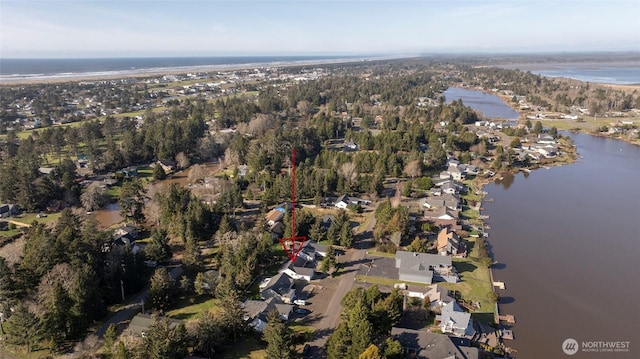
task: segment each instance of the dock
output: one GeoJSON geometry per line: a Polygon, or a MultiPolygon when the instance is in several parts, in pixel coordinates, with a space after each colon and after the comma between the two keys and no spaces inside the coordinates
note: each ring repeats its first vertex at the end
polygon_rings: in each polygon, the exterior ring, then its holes
{"type": "Polygon", "coordinates": [[[501,281],[495,281],[491,284],[493,284],[493,286],[503,290],[505,289],[505,283],[501,281]]]}
{"type": "Polygon", "coordinates": [[[499,320],[502,321],[503,321],[509,324],[516,324],[515,319],[513,315],[499,315],[499,320]]]}
{"type": "Polygon", "coordinates": [[[514,338],[512,330],[506,329],[501,329],[500,331],[502,340],[503,339],[509,340],[513,340],[514,338]]]}

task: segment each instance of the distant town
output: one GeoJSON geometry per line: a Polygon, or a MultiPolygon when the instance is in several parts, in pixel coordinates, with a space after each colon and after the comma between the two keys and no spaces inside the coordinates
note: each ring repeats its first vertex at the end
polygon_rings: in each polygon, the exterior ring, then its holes
{"type": "Polygon", "coordinates": [[[492,275],[493,259],[483,203],[490,201],[482,186],[511,174],[573,163],[579,156],[567,130],[640,143],[640,97],[635,86],[610,86],[542,76],[518,70],[486,66],[477,59],[413,58],[344,63],[277,66],[117,79],[89,79],[73,82],[8,84],[0,86],[0,351],[19,358],[41,358],[64,354],[79,358],[441,358],[517,357],[508,344],[518,334],[515,316],[500,309],[501,291],[508,285],[492,275]],[[446,93],[452,88],[495,97],[494,102],[517,112],[516,118],[489,117],[446,93]],[[290,258],[278,239],[305,236],[296,258],[290,258]]]}

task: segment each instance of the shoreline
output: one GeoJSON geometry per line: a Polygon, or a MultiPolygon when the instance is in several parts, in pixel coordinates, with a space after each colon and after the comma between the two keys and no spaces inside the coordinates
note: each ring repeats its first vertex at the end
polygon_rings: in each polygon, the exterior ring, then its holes
{"type": "Polygon", "coordinates": [[[168,67],[143,68],[139,69],[105,71],[103,72],[89,72],[65,74],[49,74],[36,77],[25,77],[29,74],[19,75],[23,77],[8,78],[13,75],[4,75],[0,74],[0,86],[29,85],[91,81],[135,79],[154,77],[161,75],[180,75],[195,72],[225,72],[243,70],[257,68],[286,68],[300,66],[317,66],[389,60],[409,58],[412,57],[396,57],[392,56],[382,57],[361,57],[333,59],[301,60],[230,64],[201,65],[168,67]]]}

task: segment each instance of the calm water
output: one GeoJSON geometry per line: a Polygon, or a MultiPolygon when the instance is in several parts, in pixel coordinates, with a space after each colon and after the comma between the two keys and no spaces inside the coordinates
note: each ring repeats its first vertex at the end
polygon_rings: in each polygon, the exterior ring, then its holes
{"type": "Polygon", "coordinates": [[[580,67],[563,66],[555,69],[537,70],[531,72],[550,77],[563,77],[570,78],[586,82],[616,84],[636,84],[640,83],[640,65],[633,67],[626,67],[622,68],[616,67],[590,67],[586,68],[580,67]]]}
{"type": "Polygon", "coordinates": [[[582,159],[577,163],[547,170],[539,169],[526,176],[520,174],[486,186],[488,197],[496,201],[482,205],[490,218],[487,222],[491,227],[489,240],[496,260],[501,264],[494,272],[495,279],[505,281],[507,289],[500,292],[504,298],[501,313],[515,315],[517,323],[514,328],[515,340],[506,343],[517,350],[516,358],[564,358],[561,345],[566,338],[574,338],[580,343],[584,341],[630,341],[630,353],[591,353],[579,352],[572,358],[640,358],[640,270],[637,265],[640,254],[640,147],[620,141],[584,135],[572,135],[582,159]]]}
{"type": "Polygon", "coordinates": [[[464,105],[471,107],[481,113],[485,117],[492,119],[519,119],[519,114],[505,103],[502,99],[495,95],[485,93],[480,91],[470,90],[454,87],[449,87],[444,93],[445,98],[448,103],[450,103],[454,100],[462,99],[464,105]]]}

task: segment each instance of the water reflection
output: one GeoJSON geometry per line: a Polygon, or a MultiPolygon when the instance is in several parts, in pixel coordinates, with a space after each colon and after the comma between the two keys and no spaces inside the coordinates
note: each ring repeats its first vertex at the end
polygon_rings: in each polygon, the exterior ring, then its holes
{"type": "Polygon", "coordinates": [[[501,186],[505,189],[509,189],[513,183],[515,178],[514,174],[509,172],[505,172],[497,179],[496,179],[495,183],[501,186]]]}

